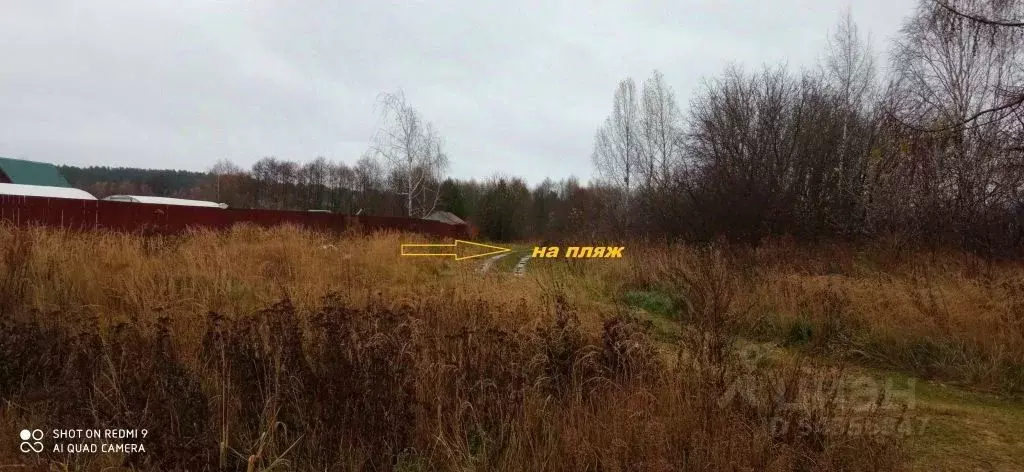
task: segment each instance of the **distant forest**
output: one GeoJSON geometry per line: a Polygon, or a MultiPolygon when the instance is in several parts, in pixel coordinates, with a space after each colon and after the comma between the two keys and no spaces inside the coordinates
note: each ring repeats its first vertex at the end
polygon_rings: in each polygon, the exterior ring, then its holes
{"type": "Polygon", "coordinates": [[[148,169],[117,167],[87,167],[59,166],[60,171],[72,186],[88,191],[100,198],[114,194],[180,196],[196,195],[209,177],[209,173],[174,170],[148,169]]]}
{"type": "MultiPolygon", "coordinates": [[[[208,172],[110,167],[85,167],[61,166],[60,170],[72,186],[85,190],[100,198],[117,194],[165,196],[223,202],[234,208],[257,208],[287,210],[323,209],[341,213],[389,216],[408,216],[407,199],[400,191],[395,176],[386,177],[384,167],[372,159],[362,158],[353,166],[318,158],[306,163],[264,157],[246,171],[227,161],[220,161],[208,172]]],[[[413,201],[421,216],[433,210],[449,211],[479,227],[483,236],[496,240],[563,237],[580,233],[590,225],[583,215],[600,214],[599,189],[585,187],[574,178],[557,181],[545,181],[532,189],[520,178],[495,177],[484,181],[448,179],[421,184],[432,189],[413,201]]]]}

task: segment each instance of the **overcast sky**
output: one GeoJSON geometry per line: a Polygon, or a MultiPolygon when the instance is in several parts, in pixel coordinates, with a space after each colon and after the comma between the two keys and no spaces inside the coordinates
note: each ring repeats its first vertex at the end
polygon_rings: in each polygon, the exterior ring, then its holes
{"type": "MultiPolygon", "coordinates": [[[[616,82],[630,75],[641,83],[655,68],[662,71],[684,107],[703,79],[717,75],[730,61],[752,67],[784,61],[794,68],[813,65],[832,27],[851,0],[742,0],[525,2],[501,1],[367,1],[24,0],[0,0],[0,156],[74,165],[98,165],[205,170],[222,157],[245,167],[264,155],[302,161],[321,156],[351,163],[362,155],[377,124],[373,101],[379,92],[404,89],[407,97],[445,136],[453,176],[486,178],[496,173],[523,176],[533,184],[548,176],[590,178],[593,133],[609,112],[616,82]]],[[[851,11],[861,29],[871,34],[877,51],[882,53],[917,0],[855,0],[851,11]]]]}

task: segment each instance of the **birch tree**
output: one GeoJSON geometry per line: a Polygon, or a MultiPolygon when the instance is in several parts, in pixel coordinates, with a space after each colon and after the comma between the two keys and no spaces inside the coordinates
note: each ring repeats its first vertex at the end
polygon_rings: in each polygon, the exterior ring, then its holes
{"type": "Polygon", "coordinates": [[[642,106],[639,119],[642,148],[638,156],[640,161],[639,172],[645,187],[662,189],[668,185],[673,168],[681,160],[682,146],[682,117],[673,90],[667,85],[661,72],[656,70],[649,79],[644,82],[642,96],[642,106]]]}
{"type": "Polygon", "coordinates": [[[635,83],[632,79],[624,79],[619,84],[614,95],[612,112],[596,134],[593,155],[594,166],[599,177],[622,191],[623,199],[622,213],[627,214],[629,210],[629,199],[635,179],[641,151],[639,113],[639,106],[635,83]]]}
{"type": "Polygon", "coordinates": [[[852,18],[851,12],[847,10],[843,14],[830,35],[822,65],[824,74],[833,92],[842,98],[851,109],[862,113],[872,105],[876,90],[877,68],[874,54],[866,38],[862,37],[858,27],[852,18]]]}
{"type": "Polygon", "coordinates": [[[874,111],[878,93],[878,72],[875,56],[867,38],[863,37],[852,17],[850,10],[846,10],[834,28],[829,38],[822,64],[822,73],[827,92],[834,100],[834,116],[840,129],[837,142],[833,145],[834,164],[823,167],[828,169],[832,183],[831,200],[835,205],[829,218],[835,222],[842,222],[842,231],[848,234],[863,230],[862,212],[867,199],[866,193],[870,162],[868,158],[876,138],[876,121],[874,111]]]}
{"type": "Polygon", "coordinates": [[[370,151],[386,165],[393,191],[403,199],[405,214],[410,217],[424,217],[434,210],[437,205],[440,183],[448,166],[447,156],[443,149],[443,140],[432,124],[424,119],[418,111],[410,105],[403,92],[383,93],[378,97],[382,121],[380,128],[373,138],[370,151]]]}
{"type": "Polygon", "coordinates": [[[1015,201],[1024,177],[1017,163],[1020,153],[1013,151],[1023,97],[1021,86],[1024,71],[1021,66],[1022,29],[985,23],[983,18],[1005,19],[1016,15],[1006,2],[987,2],[980,0],[962,0],[955,2],[936,2],[923,0],[914,16],[906,23],[894,55],[894,77],[890,92],[890,113],[915,132],[912,148],[900,162],[901,188],[912,189],[915,217],[921,223],[917,230],[924,236],[945,235],[968,245],[980,244],[976,229],[978,222],[988,214],[1006,211],[1015,201]]]}

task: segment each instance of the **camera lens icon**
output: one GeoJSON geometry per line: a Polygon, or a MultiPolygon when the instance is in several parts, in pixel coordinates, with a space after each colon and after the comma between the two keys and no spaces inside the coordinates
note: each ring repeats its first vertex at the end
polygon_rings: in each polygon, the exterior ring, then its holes
{"type": "Polygon", "coordinates": [[[25,429],[20,432],[19,435],[22,441],[20,445],[20,450],[24,453],[34,452],[39,454],[43,449],[43,445],[41,441],[44,435],[43,431],[39,429],[31,430],[25,429]]]}

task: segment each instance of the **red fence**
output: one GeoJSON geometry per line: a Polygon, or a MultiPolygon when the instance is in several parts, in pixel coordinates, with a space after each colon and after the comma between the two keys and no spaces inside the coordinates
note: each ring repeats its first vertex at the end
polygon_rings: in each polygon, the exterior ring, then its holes
{"type": "Polygon", "coordinates": [[[0,195],[0,222],[8,222],[18,226],[36,225],[82,230],[103,229],[151,234],[172,234],[181,232],[190,227],[225,229],[239,223],[248,223],[266,227],[288,223],[314,230],[340,232],[350,228],[366,231],[389,230],[416,232],[444,237],[469,239],[474,235],[471,227],[421,219],[291,211],[208,208],[172,205],[161,205],[99,200],[93,201],[55,198],[0,195]]]}

